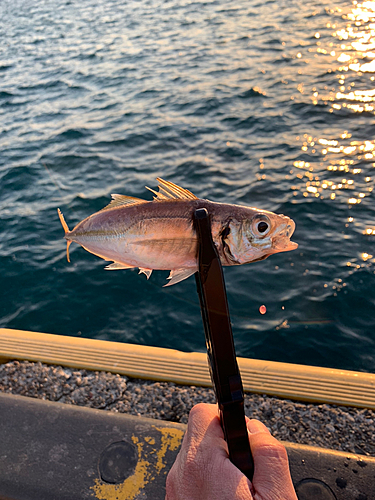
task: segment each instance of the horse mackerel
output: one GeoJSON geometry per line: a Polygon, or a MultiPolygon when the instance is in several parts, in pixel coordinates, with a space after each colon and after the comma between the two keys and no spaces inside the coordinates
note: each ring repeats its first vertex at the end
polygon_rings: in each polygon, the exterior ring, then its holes
{"type": "Polygon", "coordinates": [[[59,217],[64,229],[67,242],[67,257],[69,262],[69,247],[72,242],[76,242],[89,252],[114,263],[105,266],[107,270],[137,268],[149,278],[153,270],[170,270],[168,286],[187,278],[197,271],[197,237],[193,223],[194,212],[199,208],[206,208],[210,215],[213,240],[217,248],[221,263],[226,266],[239,265],[264,259],[272,254],[296,249],[298,245],[290,240],[295,228],[295,223],[291,218],[264,210],[231,204],[219,203],[197,198],[193,193],[170,182],[158,178],[158,192],[148,188],[154,195],[153,201],[115,194],[109,205],[80,222],[70,231],[59,208],[59,217]]]}

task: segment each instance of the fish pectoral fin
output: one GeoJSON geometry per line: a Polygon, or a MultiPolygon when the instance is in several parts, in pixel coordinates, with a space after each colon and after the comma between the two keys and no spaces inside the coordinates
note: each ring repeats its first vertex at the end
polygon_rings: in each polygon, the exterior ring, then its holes
{"type": "Polygon", "coordinates": [[[121,263],[116,262],[112,262],[114,263],[108,265],[103,269],[108,270],[115,270],[126,269],[130,269],[136,267],[133,265],[129,265],[121,263]]]}
{"type": "Polygon", "coordinates": [[[143,268],[139,268],[139,273],[137,274],[142,274],[142,273],[146,275],[146,276],[148,280],[151,275],[153,270],[151,269],[143,268]]]}
{"type": "Polygon", "coordinates": [[[149,201],[138,198],[124,195],[116,194],[111,194],[112,198],[112,201],[107,206],[100,210],[100,211],[104,211],[110,209],[121,206],[130,205],[140,204],[145,203],[149,203],[147,202],[149,201]]]}
{"type": "Polygon", "coordinates": [[[198,268],[182,268],[184,269],[171,270],[170,274],[167,279],[170,280],[164,287],[173,285],[181,281],[186,279],[196,272],[198,268]]]}
{"type": "Polygon", "coordinates": [[[195,195],[188,190],[180,187],[172,182],[166,181],[157,177],[159,193],[150,188],[146,186],[146,188],[154,194],[154,201],[179,200],[187,200],[198,199],[195,195]]]}

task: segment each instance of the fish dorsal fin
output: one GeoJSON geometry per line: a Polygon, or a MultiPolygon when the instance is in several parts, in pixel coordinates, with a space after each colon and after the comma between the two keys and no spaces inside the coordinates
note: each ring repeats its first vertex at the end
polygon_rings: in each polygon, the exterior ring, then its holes
{"type": "Polygon", "coordinates": [[[132,205],[144,203],[149,203],[147,202],[149,201],[138,198],[124,195],[116,194],[111,194],[112,198],[112,201],[105,207],[100,211],[103,211],[117,207],[122,206],[128,205],[132,205]]]}
{"type": "Polygon", "coordinates": [[[154,201],[179,200],[193,200],[198,199],[195,195],[188,190],[180,187],[172,182],[166,181],[157,177],[159,192],[157,192],[150,188],[146,186],[146,188],[154,194],[154,201]]]}
{"type": "Polygon", "coordinates": [[[170,280],[164,287],[173,285],[181,281],[186,279],[196,272],[198,268],[187,268],[183,269],[171,270],[170,274],[167,279],[170,280]]]}

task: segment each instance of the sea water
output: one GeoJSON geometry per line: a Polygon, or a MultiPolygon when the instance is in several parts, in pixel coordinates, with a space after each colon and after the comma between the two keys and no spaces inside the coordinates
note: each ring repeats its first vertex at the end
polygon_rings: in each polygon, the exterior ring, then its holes
{"type": "Polygon", "coordinates": [[[375,353],[375,80],[375,2],[271,0],[206,1],[116,0],[1,0],[0,7],[0,326],[4,327],[194,351],[205,351],[204,337],[194,278],[169,288],[163,288],[168,272],[155,271],[149,281],[135,271],[104,272],[105,262],[72,244],[70,265],[66,260],[66,244],[56,210],[60,206],[70,227],[108,204],[111,192],[152,199],[143,186],[155,187],[158,175],[191,190],[197,196],[220,202],[243,204],[286,214],[295,220],[298,250],[273,256],[262,262],[224,269],[237,355],[255,358],[359,370],[374,371],[375,353]]]}

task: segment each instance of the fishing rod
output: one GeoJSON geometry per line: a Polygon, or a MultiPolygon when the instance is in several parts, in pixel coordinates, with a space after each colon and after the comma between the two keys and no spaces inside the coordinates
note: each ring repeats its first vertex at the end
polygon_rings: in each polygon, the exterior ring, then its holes
{"type": "Polygon", "coordinates": [[[214,243],[212,238],[210,218],[207,209],[203,208],[194,211],[194,223],[198,238],[198,271],[195,275],[206,341],[209,369],[218,404],[221,424],[228,447],[229,457],[233,464],[251,480],[254,472],[254,465],[248,437],[244,411],[244,401],[242,381],[236,358],[222,266],[214,243]]]}

